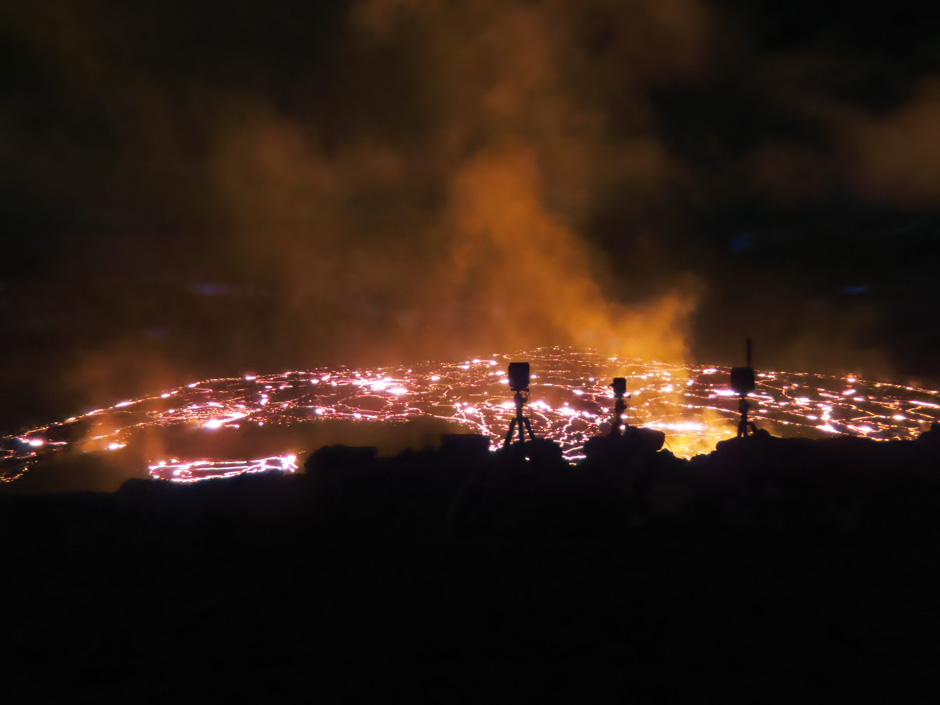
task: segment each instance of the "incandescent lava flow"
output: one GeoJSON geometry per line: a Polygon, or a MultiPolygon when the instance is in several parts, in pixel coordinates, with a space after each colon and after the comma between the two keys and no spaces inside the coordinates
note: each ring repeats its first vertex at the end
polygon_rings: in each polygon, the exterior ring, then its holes
{"type": "MultiPolygon", "coordinates": [[[[609,357],[596,352],[559,347],[547,347],[508,355],[500,354],[458,362],[428,362],[412,366],[357,369],[345,366],[199,381],[152,396],[129,400],[0,440],[0,480],[13,481],[41,457],[69,450],[105,453],[131,447],[139,447],[151,477],[176,481],[190,481],[269,470],[292,472],[298,468],[297,454],[311,450],[282,432],[337,421],[390,426],[421,418],[437,419],[490,437],[493,448],[498,447],[515,412],[505,372],[509,360],[528,360],[532,366],[531,397],[525,411],[537,436],[557,440],[569,462],[580,460],[586,439],[608,431],[613,400],[609,384],[614,376],[626,377],[631,400],[625,419],[629,424],[664,430],[668,450],[683,458],[712,450],[717,441],[735,435],[738,400],[729,386],[729,368],[677,365],[609,357]],[[174,439],[186,434],[242,441],[245,452],[236,457],[207,443],[174,444],[174,439]]],[[[896,384],[820,374],[766,371],[758,374],[756,391],[752,393],[752,420],[775,435],[810,437],[844,434],[883,440],[911,440],[940,416],[940,392],[896,384]]]]}

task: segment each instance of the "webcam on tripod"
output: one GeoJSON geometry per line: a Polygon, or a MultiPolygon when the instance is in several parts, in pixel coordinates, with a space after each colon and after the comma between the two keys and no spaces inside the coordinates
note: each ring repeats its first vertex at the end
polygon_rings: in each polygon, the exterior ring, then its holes
{"type": "Polygon", "coordinates": [[[505,438],[504,447],[508,447],[517,426],[519,433],[519,443],[525,443],[524,431],[528,431],[530,440],[535,441],[529,420],[523,414],[523,406],[528,399],[530,374],[530,366],[528,362],[513,362],[508,365],[508,374],[510,389],[515,392],[514,399],[516,410],[516,416],[511,421],[509,430],[505,438]]]}

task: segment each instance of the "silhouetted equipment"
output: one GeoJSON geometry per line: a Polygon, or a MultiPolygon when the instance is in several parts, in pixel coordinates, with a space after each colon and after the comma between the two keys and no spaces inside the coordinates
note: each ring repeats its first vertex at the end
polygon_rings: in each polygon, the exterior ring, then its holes
{"type": "Polygon", "coordinates": [[[664,446],[665,434],[655,429],[629,426],[622,418],[627,406],[625,399],[629,399],[631,395],[626,394],[626,378],[616,377],[610,386],[613,390],[616,399],[614,409],[614,414],[609,434],[589,439],[584,446],[586,454],[598,462],[615,464],[634,460],[657,452],[664,446]]]}
{"type": "MultiPolygon", "coordinates": [[[[627,407],[624,398],[626,390],[626,379],[622,377],[613,378],[613,383],[610,385],[613,389],[616,400],[614,410],[614,416],[610,433],[611,436],[619,436],[621,432],[621,427],[623,423],[622,416],[627,407]]],[[[625,396],[630,399],[630,394],[625,396]]]]}
{"type": "Polygon", "coordinates": [[[530,367],[528,362],[513,362],[508,365],[508,373],[510,388],[515,392],[514,397],[516,409],[516,415],[512,420],[504,442],[504,447],[509,446],[515,430],[518,425],[520,443],[525,443],[525,438],[524,430],[528,431],[530,439],[534,442],[535,438],[529,421],[523,414],[523,406],[528,399],[529,387],[530,367]]]}
{"type": "Polygon", "coordinates": [[[750,406],[746,396],[755,389],[755,374],[752,364],[752,348],[751,341],[749,337],[746,342],[746,353],[747,367],[735,367],[731,369],[731,387],[740,397],[739,410],[741,417],[738,426],[737,437],[744,437],[757,432],[756,426],[747,419],[750,406]]]}
{"type": "Polygon", "coordinates": [[[743,397],[755,389],[755,374],[752,365],[752,351],[751,340],[749,337],[746,342],[746,353],[747,367],[734,367],[731,371],[731,388],[738,394],[743,397]]]}
{"type": "Polygon", "coordinates": [[[731,369],[731,387],[738,395],[745,396],[755,389],[755,377],[754,370],[750,367],[736,367],[731,369]]]}
{"type": "Polygon", "coordinates": [[[623,397],[626,391],[626,379],[622,377],[616,377],[610,386],[611,386],[616,397],[621,398],[623,397]]]}
{"type": "Polygon", "coordinates": [[[510,387],[513,391],[524,391],[528,393],[530,376],[530,365],[526,362],[514,362],[509,364],[508,369],[508,375],[510,387]]]}

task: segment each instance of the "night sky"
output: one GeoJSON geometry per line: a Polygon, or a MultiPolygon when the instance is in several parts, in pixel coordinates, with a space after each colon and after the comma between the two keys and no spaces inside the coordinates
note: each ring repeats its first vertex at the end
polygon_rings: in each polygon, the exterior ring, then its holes
{"type": "Polygon", "coordinates": [[[202,376],[340,363],[391,363],[435,357],[455,358],[544,344],[592,346],[620,354],[727,364],[743,362],[744,336],[754,337],[757,366],[852,373],[903,380],[936,380],[940,203],[940,12],[909,3],[712,0],[400,0],[247,2],[11,1],[0,5],[0,319],[4,332],[0,374],[0,431],[202,376]]]}

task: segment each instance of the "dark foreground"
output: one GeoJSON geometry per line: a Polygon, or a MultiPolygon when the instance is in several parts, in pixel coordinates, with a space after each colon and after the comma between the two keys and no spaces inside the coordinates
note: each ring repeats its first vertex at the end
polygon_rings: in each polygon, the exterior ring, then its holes
{"type": "Polygon", "coordinates": [[[432,451],[376,460],[368,450],[331,447],[312,455],[305,475],[244,477],[185,486],[130,479],[116,494],[0,496],[0,527],[3,537],[2,681],[7,689],[28,687],[38,696],[138,699],[304,698],[312,702],[431,700],[442,702],[629,699],[677,701],[711,696],[766,701],[808,696],[906,702],[937,694],[939,644],[940,446],[928,435],[915,443],[877,444],[855,439],[816,442],[745,439],[690,463],[664,455],[601,447],[578,469],[563,464],[546,445],[531,458],[491,456],[467,440],[432,451]]]}

